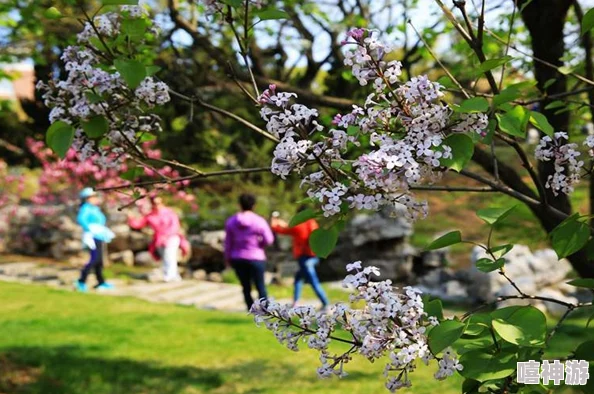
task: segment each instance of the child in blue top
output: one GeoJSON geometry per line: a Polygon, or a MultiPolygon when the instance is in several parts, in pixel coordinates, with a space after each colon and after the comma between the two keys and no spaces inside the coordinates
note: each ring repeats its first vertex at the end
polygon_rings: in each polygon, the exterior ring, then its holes
{"type": "Polygon", "coordinates": [[[82,240],[84,245],[90,252],[90,261],[83,267],[79,281],[75,281],[75,286],[79,291],[84,292],[88,290],[85,282],[90,272],[94,270],[98,283],[95,288],[99,290],[107,290],[114,287],[105,281],[103,275],[104,256],[103,255],[103,243],[108,243],[113,239],[114,235],[106,226],[106,218],[99,206],[100,200],[95,191],[91,188],[85,188],[80,192],[80,196],[82,203],[76,220],[83,230],[83,236],[82,240]]]}

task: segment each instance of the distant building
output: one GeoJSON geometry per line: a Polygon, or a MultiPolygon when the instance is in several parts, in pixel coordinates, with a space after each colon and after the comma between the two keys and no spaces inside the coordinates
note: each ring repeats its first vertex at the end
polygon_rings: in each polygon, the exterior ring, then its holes
{"type": "Polygon", "coordinates": [[[28,63],[16,63],[14,64],[0,64],[0,70],[11,75],[12,80],[4,79],[0,80],[0,100],[33,100],[35,96],[35,71],[33,65],[28,63]]]}

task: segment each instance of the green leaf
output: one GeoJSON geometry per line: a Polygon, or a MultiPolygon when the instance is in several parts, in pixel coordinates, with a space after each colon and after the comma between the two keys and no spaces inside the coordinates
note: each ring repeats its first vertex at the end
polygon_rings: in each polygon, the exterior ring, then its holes
{"type": "Polygon", "coordinates": [[[424,304],[424,309],[428,316],[432,316],[437,318],[439,320],[443,320],[443,308],[442,303],[440,299],[436,299],[429,301],[424,304]]]}
{"type": "Polygon", "coordinates": [[[63,121],[55,121],[48,129],[46,135],[46,143],[60,158],[64,158],[70,147],[74,138],[75,130],[73,126],[63,121]]]}
{"type": "Polygon", "coordinates": [[[319,228],[311,233],[309,240],[309,244],[312,250],[315,254],[317,256],[324,258],[328,257],[333,250],[336,245],[338,238],[338,231],[333,228],[327,229],[319,228]]]}
{"type": "Polygon", "coordinates": [[[489,102],[483,97],[472,97],[460,103],[459,107],[455,108],[456,112],[470,113],[483,112],[488,111],[489,107],[489,102]]]}
{"type": "Polygon", "coordinates": [[[590,340],[580,344],[574,352],[574,359],[579,360],[594,361],[594,340],[590,340]]]}
{"type": "Polygon", "coordinates": [[[518,89],[514,88],[507,88],[503,90],[498,94],[494,96],[493,101],[495,107],[499,107],[502,104],[510,102],[517,99],[517,98],[521,97],[521,93],[518,89]]]}
{"type": "Polygon", "coordinates": [[[315,218],[317,215],[315,211],[309,208],[307,208],[293,216],[289,223],[289,227],[293,227],[305,222],[308,220],[315,218]]]}
{"type": "Polygon", "coordinates": [[[55,7],[51,7],[47,9],[46,9],[44,13],[44,16],[48,19],[59,19],[63,17],[62,13],[55,7]]]}
{"type": "Polygon", "coordinates": [[[594,28],[594,8],[591,8],[584,14],[581,25],[581,33],[582,35],[588,32],[593,28],[594,28]]]}
{"type": "Polygon", "coordinates": [[[102,4],[105,5],[138,5],[139,1],[140,0],[102,0],[102,4]]]}
{"type": "Polygon", "coordinates": [[[566,283],[568,284],[577,287],[585,288],[594,289],[594,279],[590,278],[577,278],[566,283]]]}
{"type": "Polygon", "coordinates": [[[131,89],[136,89],[144,79],[146,76],[146,69],[144,65],[140,62],[135,60],[121,59],[115,59],[114,64],[116,69],[131,89]]]}
{"type": "Polygon", "coordinates": [[[477,216],[490,225],[494,225],[504,220],[516,207],[515,205],[507,208],[489,208],[481,209],[476,212],[477,216]]]}
{"type": "Polygon", "coordinates": [[[141,143],[145,142],[154,141],[156,138],[156,136],[152,134],[148,133],[145,133],[141,134],[139,141],[141,143]]]}
{"type": "Polygon", "coordinates": [[[460,172],[471,159],[474,152],[474,144],[471,137],[464,134],[455,133],[450,135],[444,139],[443,144],[450,147],[452,151],[452,158],[447,159],[443,158],[440,159],[440,165],[453,169],[455,171],[460,172]]]}
{"type": "Polygon", "coordinates": [[[546,91],[550,86],[554,84],[557,80],[556,78],[552,78],[552,79],[547,80],[543,86],[543,90],[546,91]]]}
{"type": "Polygon", "coordinates": [[[502,245],[491,248],[491,252],[497,259],[502,257],[506,254],[512,249],[514,245],[512,244],[504,244],[506,245],[502,245]]]}
{"type": "Polygon", "coordinates": [[[477,71],[477,74],[481,74],[486,72],[503,65],[513,59],[511,56],[503,56],[505,57],[492,59],[487,60],[480,65],[477,71]]]}
{"type": "Polygon", "coordinates": [[[103,97],[91,91],[87,91],[86,90],[85,95],[87,99],[90,104],[95,104],[99,102],[103,101],[103,97]]]}
{"type": "Polygon", "coordinates": [[[492,324],[494,330],[501,338],[510,343],[521,346],[534,347],[540,347],[544,345],[547,330],[546,323],[546,317],[541,311],[532,306],[513,306],[511,307],[503,308],[490,313],[493,319],[492,324]]]}
{"type": "Polygon", "coordinates": [[[482,258],[478,260],[475,263],[478,270],[486,273],[494,271],[504,266],[505,260],[500,258],[495,261],[492,260],[488,258],[482,258]]]}
{"type": "Polygon", "coordinates": [[[479,393],[479,389],[482,383],[472,379],[465,379],[462,386],[462,393],[465,394],[477,394],[479,393]]]}
{"type": "Polygon", "coordinates": [[[234,8],[242,7],[243,5],[243,0],[222,0],[222,2],[234,8]]]}
{"type": "Polygon", "coordinates": [[[102,0],[102,4],[105,5],[138,5],[139,1],[140,0],[102,0]]]}
{"type": "Polygon", "coordinates": [[[575,214],[566,219],[551,232],[551,236],[552,246],[559,258],[563,258],[573,254],[583,248],[586,244],[590,235],[589,226],[585,223],[578,220],[580,214],[575,214]]]}
{"type": "Polygon", "coordinates": [[[438,354],[453,343],[460,338],[466,328],[466,324],[455,320],[445,320],[430,330],[428,334],[428,344],[433,354],[438,354]]]}
{"type": "Polygon", "coordinates": [[[87,121],[80,123],[85,133],[88,137],[93,139],[103,137],[109,130],[109,121],[103,116],[99,115],[93,117],[87,121]]]}
{"type": "Polygon", "coordinates": [[[426,250],[434,250],[443,248],[452,245],[456,244],[461,242],[461,235],[460,231],[452,231],[442,236],[435,240],[429,245],[426,248],[426,250]]]}
{"type": "Polygon", "coordinates": [[[566,105],[566,103],[560,100],[555,100],[557,101],[554,101],[545,106],[544,109],[548,110],[551,109],[563,107],[567,106],[566,105]]]}
{"type": "Polygon", "coordinates": [[[546,135],[553,136],[554,132],[553,126],[549,122],[545,115],[539,112],[531,111],[530,123],[531,123],[536,127],[546,134],[546,135]]]}
{"type": "Polygon", "coordinates": [[[121,29],[123,34],[129,37],[131,41],[139,41],[143,39],[146,32],[147,26],[147,20],[140,18],[136,18],[132,19],[126,19],[122,20],[121,25],[121,29]]]}
{"type": "Polygon", "coordinates": [[[454,83],[450,77],[443,75],[445,76],[441,76],[437,81],[438,83],[446,88],[456,88],[456,84],[454,83]]]}
{"type": "Polygon", "coordinates": [[[562,66],[558,68],[558,70],[559,72],[564,75],[568,75],[572,73],[573,71],[574,70],[570,67],[568,66],[562,66]]]}
{"type": "Polygon", "coordinates": [[[260,11],[253,13],[261,20],[269,20],[288,19],[289,15],[284,11],[276,9],[267,9],[265,10],[260,11]]]}
{"type": "Polygon", "coordinates": [[[147,66],[146,69],[146,75],[148,76],[152,76],[159,72],[162,68],[158,66],[153,65],[151,66],[147,66]]]}
{"type": "Polygon", "coordinates": [[[459,361],[464,367],[460,374],[466,378],[473,379],[482,382],[489,380],[500,379],[511,375],[516,371],[517,356],[515,352],[507,351],[501,351],[494,354],[488,353],[483,349],[475,350],[465,353],[461,356],[459,361]]]}
{"type": "Polygon", "coordinates": [[[526,111],[523,107],[519,106],[514,106],[512,109],[503,114],[497,113],[496,117],[498,121],[499,128],[504,132],[510,135],[520,137],[525,137],[526,131],[526,126],[530,118],[530,112],[526,111]]]}
{"type": "Polygon", "coordinates": [[[132,182],[142,175],[144,174],[144,172],[143,168],[137,167],[128,170],[121,174],[120,173],[120,178],[132,182]]]}

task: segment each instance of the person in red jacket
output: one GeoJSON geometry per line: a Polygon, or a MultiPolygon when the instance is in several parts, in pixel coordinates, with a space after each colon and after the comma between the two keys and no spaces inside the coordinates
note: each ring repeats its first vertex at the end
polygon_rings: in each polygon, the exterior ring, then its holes
{"type": "MultiPolygon", "coordinates": [[[[293,239],[293,255],[298,260],[299,268],[295,276],[294,293],[294,307],[300,298],[304,281],[308,283],[312,286],[314,291],[322,303],[322,309],[325,310],[329,302],[318,278],[315,267],[320,261],[318,257],[314,254],[309,245],[309,238],[312,232],[320,227],[314,219],[310,219],[300,224],[290,228],[286,222],[274,216],[271,220],[271,227],[274,232],[279,234],[290,235],[293,239]]],[[[302,206],[298,209],[298,213],[306,208],[302,206]]]]}

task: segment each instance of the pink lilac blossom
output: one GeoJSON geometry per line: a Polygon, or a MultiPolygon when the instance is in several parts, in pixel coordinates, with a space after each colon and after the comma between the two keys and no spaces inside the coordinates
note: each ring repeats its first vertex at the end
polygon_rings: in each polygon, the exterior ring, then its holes
{"type": "MultiPolygon", "coordinates": [[[[410,387],[409,373],[414,370],[417,359],[427,365],[434,357],[428,346],[426,329],[438,324],[435,318],[428,317],[419,291],[411,287],[406,287],[398,291],[389,280],[381,281],[373,281],[380,273],[378,268],[369,266],[364,268],[359,261],[347,265],[348,274],[343,281],[343,285],[354,290],[350,297],[351,305],[343,303],[333,305],[328,313],[318,312],[311,306],[292,307],[280,304],[272,300],[261,300],[255,303],[251,310],[257,325],[263,324],[273,333],[279,342],[291,350],[299,351],[299,343],[305,343],[310,348],[320,352],[320,366],[317,370],[319,378],[328,378],[334,376],[342,377],[347,375],[345,368],[354,354],[359,354],[372,362],[387,356],[387,362],[384,371],[387,378],[386,387],[392,393],[403,387],[410,387]],[[330,346],[334,342],[344,342],[352,345],[349,351],[336,354],[331,351],[330,346]],[[355,302],[363,307],[357,308],[353,307],[355,302]]],[[[462,369],[455,354],[449,348],[443,351],[443,357],[438,360],[439,369],[435,374],[436,379],[443,379],[462,369]]]]}
{"type": "Polygon", "coordinates": [[[345,51],[345,65],[350,66],[354,75],[362,86],[373,81],[373,91],[367,98],[363,106],[354,105],[349,113],[336,115],[331,123],[336,127],[328,130],[318,122],[318,111],[295,102],[297,94],[288,92],[279,92],[273,84],[258,97],[261,104],[260,116],[266,121],[267,130],[280,139],[272,163],[272,172],[284,178],[294,173],[300,176],[310,198],[318,202],[327,217],[339,215],[344,207],[378,210],[385,205],[404,205],[409,218],[424,217],[427,212],[427,204],[416,200],[410,187],[438,181],[445,170],[441,160],[452,158],[452,149],[443,142],[450,133],[485,134],[488,123],[486,114],[457,115],[441,100],[443,87],[424,76],[413,77],[409,81],[399,82],[402,73],[400,61],[384,61],[385,56],[391,49],[377,39],[371,30],[356,29],[349,32],[344,44],[355,49],[345,51]],[[370,148],[358,157],[349,157],[352,147],[370,148]],[[318,165],[318,171],[308,173],[308,168],[318,165]]]}
{"type": "MultiPolygon", "coordinates": [[[[552,161],[554,165],[554,174],[548,176],[545,187],[551,189],[555,195],[562,193],[566,194],[572,192],[575,186],[580,180],[580,171],[585,163],[578,158],[581,154],[577,149],[578,145],[574,143],[569,143],[569,138],[566,132],[555,132],[552,138],[549,136],[543,136],[535,149],[535,159],[542,161],[552,161]]],[[[589,147],[589,143],[594,142],[587,139],[584,144],[589,147]]]]}

